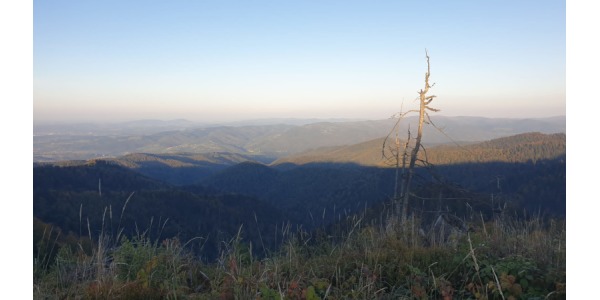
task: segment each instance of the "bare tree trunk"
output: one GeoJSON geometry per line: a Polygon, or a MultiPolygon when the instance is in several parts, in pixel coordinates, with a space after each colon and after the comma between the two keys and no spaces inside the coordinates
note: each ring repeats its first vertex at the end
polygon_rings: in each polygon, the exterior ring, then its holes
{"type": "MultiPolygon", "coordinates": [[[[403,199],[404,199],[405,191],[405,185],[404,183],[406,179],[406,160],[408,155],[407,152],[409,145],[411,136],[410,131],[410,124],[409,126],[407,135],[407,139],[403,149],[402,168],[402,175],[403,183],[401,187],[401,191],[400,194],[403,199]]],[[[404,221],[406,218],[407,206],[407,202],[403,200],[402,203],[402,211],[397,214],[397,216],[401,216],[401,220],[404,221]]]]}
{"type": "Polygon", "coordinates": [[[427,106],[436,96],[426,96],[431,86],[429,83],[430,71],[429,57],[426,51],[427,67],[427,71],[425,75],[425,88],[419,91],[420,106],[419,113],[419,117],[417,135],[414,148],[412,150],[408,169],[408,173],[404,183],[403,206],[401,220],[402,224],[406,221],[408,202],[410,198],[410,190],[413,174],[414,176],[414,169],[417,159],[418,153],[421,147],[422,132],[423,124],[425,121],[426,109],[438,111],[427,106]]]}
{"type": "Polygon", "coordinates": [[[398,132],[396,132],[396,136],[395,145],[396,146],[395,159],[396,164],[395,165],[395,172],[394,191],[394,195],[393,197],[396,214],[397,216],[400,212],[400,203],[399,199],[400,197],[398,193],[399,172],[400,164],[400,149],[400,143],[398,135],[398,132]]]}

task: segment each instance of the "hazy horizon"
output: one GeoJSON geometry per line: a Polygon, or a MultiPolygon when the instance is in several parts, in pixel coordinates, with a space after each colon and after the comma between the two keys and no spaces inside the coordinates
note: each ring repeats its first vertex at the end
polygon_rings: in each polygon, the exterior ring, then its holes
{"type": "MultiPolygon", "coordinates": [[[[329,118],[325,117],[320,118],[314,117],[283,117],[261,118],[236,119],[226,120],[215,120],[213,121],[197,119],[175,118],[148,118],[132,119],[110,120],[95,120],[91,119],[83,120],[42,120],[34,119],[33,123],[39,125],[53,125],[100,124],[120,124],[142,122],[188,122],[208,125],[231,124],[239,123],[241,124],[257,122],[263,122],[266,124],[277,124],[277,121],[305,121],[311,123],[308,121],[321,122],[344,122],[367,121],[374,121],[390,119],[393,114],[388,115],[390,116],[377,118],[339,118],[333,117],[329,118]]],[[[512,116],[502,117],[490,117],[474,115],[459,115],[453,116],[441,114],[431,115],[432,121],[436,118],[477,118],[500,119],[514,119],[516,120],[527,119],[566,118],[566,114],[558,115],[553,115],[537,117],[516,117],[512,116]]],[[[418,117],[418,115],[407,115],[407,117],[418,117]]]]}
{"type": "Polygon", "coordinates": [[[55,1],[34,1],[33,38],[33,121],[108,122],[144,119],[186,119],[194,121],[219,122],[272,118],[346,118],[377,119],[386,118],[398,111],[416,108],[417,91],[423,88],[426,67],[425,48],[431,59],[431,82],[435,84],[429,93],[439,96],[431,105],[449,116],[465,115],[489,117],[534,118],[564,115],[566,110],[566,2],[554,1],[462,2],[429,1],[420,3],[339,1],[315,2],[255,2],[233,1],[169,2],[105,1],[99,2],[55,1]]]}

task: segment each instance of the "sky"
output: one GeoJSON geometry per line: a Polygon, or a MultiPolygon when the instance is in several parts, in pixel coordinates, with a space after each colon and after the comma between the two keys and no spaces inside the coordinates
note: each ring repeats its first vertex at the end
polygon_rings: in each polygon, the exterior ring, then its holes
{"type": "Polygon", "coordinates": [[[33,2],[33,121],[55,121],[161,119],[187,119],[195,121],[225,121],[270,118],[349,118],[384,119],[399,111],[417,107],[416,96],[423,87],[426,68],[425,49],[430,56],[432,88],[429,93],[438,96],[432,106],[441,109],[440,115],[468,115],[492,117],[545,117],[565,114],[566,46],[565,19],[565,1],[195,1],[37,1],[33,2]]]}

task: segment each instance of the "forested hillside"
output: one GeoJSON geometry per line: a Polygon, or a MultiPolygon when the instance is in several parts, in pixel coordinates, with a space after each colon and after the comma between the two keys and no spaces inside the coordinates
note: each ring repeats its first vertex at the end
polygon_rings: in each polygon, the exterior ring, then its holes
{"type": "MultiPolygon", "coordinates": [[[[512,163],[534,161],[545,159],[553,159],[564,156],[566,152],[566,137],[564,133],[546,134],[536,132],[522,134],[476,143],[464,143],[458,144],[450,142],[442,145],[426,145],[426,151],[421,152],[419,158],[436,165],[444,165],[460,163],[486,162],[507,162],[512,163]]],[[[382,149],[388,152],[396,146],[388,140],[384,148],[384,138],[357,144],[345,146],[321,148],[285,157],[275,161],[273,165],[289,163],[296,164],[302,164],[319,162],[352,163],[368,166],[390,167],[395,165],[395,161],[389,159],[385,161],[382,157],[382,149]]],[[[400,141],[400,145],[404,145],[405,141],[400,141]]]]}
{"type": "Polygon", "coordinates": [[[197,253],[207,259],[214,259],[219,252],[219,242],[233,238],[242,225],[248,241],[254,242],[256,253],[264,253],[263,246],[273,247],[278,243],[274,239],[276,231],[286,224],[294,223],[285,213],[255,198],[241,195],[219,193],[201,188],[182,190],[143,176],[124,168],[100,162],[87,165],[67,167],[59,167],[47,166],[34,168],[34,217],[46,223],[55,225],[67,234],[71,233],[78,236],[97,238],[99,233],[103,232],[114,237],[121,233],[130,237],[145,231],[154,240],[178,236],[183,242],[196,237],[201,237],[201,243],[196,244],[197,253]],[[263,234],[265,238],[259,239],[259,231],[263,234]]]}
{"type": "MultiPolygon", "coordinates": [[[[445,202],[445,206],[464,208],[465,201],[472,203],[485,203],[489,210],[505,204],[520,210],[524,208],[531,212],[542,212],[564,216],[566,191],[565,184],[565,135],[530,133],[481,143],[461,146],[440,146],[429,149],[420,157],[427,160],[433,165],[419,169],[417,181],[422,197],[437,197],[455,194],[457,190],[468,191],[459,193],[467,200],[445,202]],[[495,204],[490,200],[495,196],[495,204]]],[[[348,147],[327,148],[316,154],[302,155],[276,162],[270,167],[259,164],[246,163],[231,167],[204,180],[200,184],[226,191],[250,195],[260,198],[283,210],[290,210],[300,219],[309,219],[318,214],[321,220],[331,221],[347,213],[354,213],[367,206],[391,199],[394,192],[395,169],[381,158],[381,139],[348,147]],[[378,162],[373,164],[387,167],[365,166],[369,163],[359,158],[379,156],[378,162]]]]}
{"type": "Polygon", "coordinates": [[[222,152],[212,152],[199,154],[193,153],[161,154],[135,153],[112,159],[103,159],[134,170],[147,176],[159,179],[172,184],[179,185],[193,184],[219,171],[242,162],[259,162],[266,163],[271,162],[273,158],[256,155],[245,155],[236,153],[222,152]]]}

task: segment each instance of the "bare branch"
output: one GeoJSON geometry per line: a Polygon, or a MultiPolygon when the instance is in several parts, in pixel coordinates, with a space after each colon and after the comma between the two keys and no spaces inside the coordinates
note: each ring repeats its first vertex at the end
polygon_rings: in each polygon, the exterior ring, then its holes
{"type": "Polygon", "coordinates": [[[429,164],[428,159],[427,152],[424,146],[422,145],[421,144],[421,149],[422,149],[425,156],[425,162],[429,164]]]}
{"type": "Polygon", "coordinates": [[[403,113],[403,112],[396,113],[396,114],[391,117],[393,117],[397,116],[398,120],[385,138],[383,142],[382,149],[382,158],[387,159],[388,159],[386,155],[385,154],[385,149],[387,141],[395,130],[397,129],[402,119],[408,114],[412,112],[420,112],[417,110],[410,110],[408,111],[403,113]]]}
{"type": "Polygon", "coordinates": [[[445,133],[444,128],[442,128],[438,126],[434,123],[431,120],[428,114],[426,114],[429,121],[433,127],[445,136],[457,146],[465,151],[469,152],[469,153],[475,157],[475,155],[472,151],[467,148],[464,147],[457,142],[452,138],[445,133]]]}
{"type": "Polygon", "coordinates": [[[434,95],[431,96],[429,96],[424,99],[426,99],[425,104],[427,105],[431,103],[435,97],[438,97],[434,95]]]}

